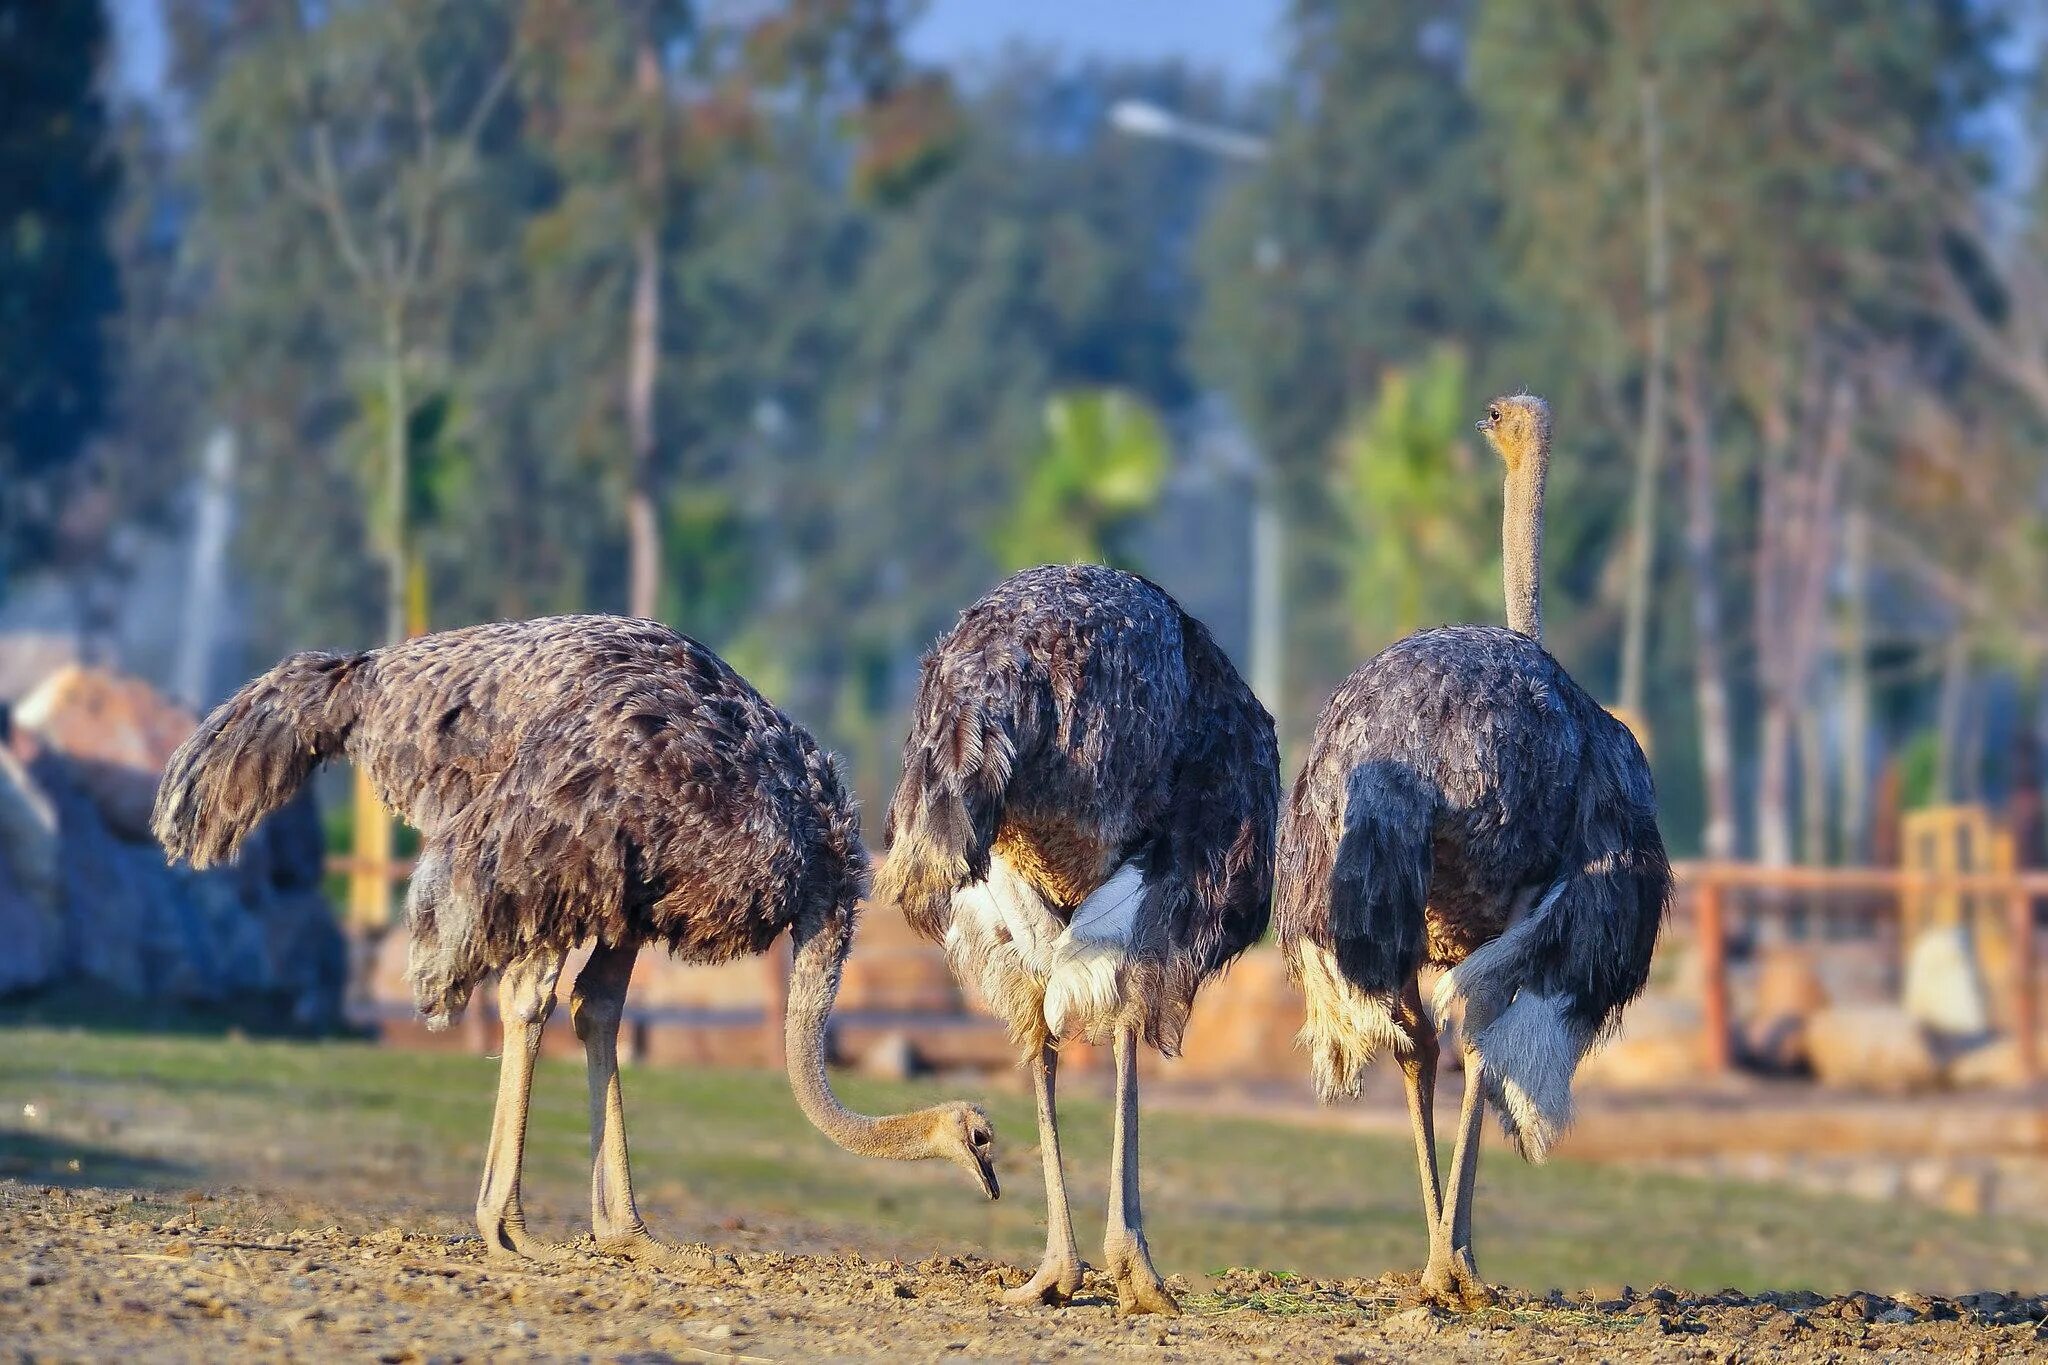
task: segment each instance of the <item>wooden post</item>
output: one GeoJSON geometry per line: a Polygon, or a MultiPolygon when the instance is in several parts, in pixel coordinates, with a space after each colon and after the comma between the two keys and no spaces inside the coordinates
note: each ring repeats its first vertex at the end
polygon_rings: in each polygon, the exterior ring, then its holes
{"type": "Polygon", "coordinates": [[[2039,1076],[2038,1037],[2039,1024],[2035,954],[2035,931],[2033,899],[2022,890],[2016,890],[2007,900],[2010,918],[2010,968],[2013,992],[2010,1016],[2015,1042],[2019,1072],[2023,1081],[2030,1083],[2039,1076]]]}
{"type": "Polygon", "coordinates": [[[349,872],[349,927],[360,937],[373,939],[390,926],[392,893],[392,830],[390,818],[368,777],[359,768],[354,772],[353,799],[353,854],[349,872]]]}
{"type": "Polygon", "coordinates": [[[1710,874],[1701,877],[1695,890],[1696,930],[1700,960],[1703,1026],[1703,1057],[1708,1074],[1721,1075],[1731,1070],[1732,1052],[1722,888],[1710,874]]]}

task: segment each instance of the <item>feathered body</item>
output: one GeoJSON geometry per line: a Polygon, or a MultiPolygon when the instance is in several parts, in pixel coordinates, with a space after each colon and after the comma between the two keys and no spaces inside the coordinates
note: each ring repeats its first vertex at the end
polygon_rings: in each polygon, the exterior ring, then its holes
{"type": "Polygon", "coordinates": [[[160,790],[155,827],[168,852],[201,865],[225,857],[242,835],[325,759],[344,755],[366,772],[389,807],[421,831],[423,849],[407,900],[415,997],[431,1022],[446,1023],[485,975],[539,948],[655,942],[692,961],[719,961],[764,951],[782,930],[852,915],[868,874],[854,806],[831,763],[809,736],[703,645],[653,621],[588,614],[493,624],[435,634],[360,654],[297,653],[221,705],[172,759],[160,790]]]}
{"type": "Polygon", "coordinates": [[[877,879],[878,899],[897,904],[917,931],[945,945],[953,970],[1007,1021],[1034,1082],[1047,1195],[1047,1253],[1039,1268],[1009,1301],[1066,1303],[1083,1283],[1060,1155],[1055,1089],[1061,1040],[1111,1041],[1116,1075],[1109,1209],[1102,1255],[1122,1313],[1177,1312],[1143,1235],[1139,1181],[1136,1049],[1143,1041],[1174,1055],[1199,986],[1261,937],[1268,923],[1279,777],[1273,722],[1204,628],[1150,581],[1097,565],[1039,567],[1013,575],[972,606],[926,656],[901,779],[889,816],[890,852],[877,879]]]}
{"type": "Polygon", "coordinates": [[[1458,969],[1447,980],[1467,1005],[1466,1029],[1488,1066],[1489,1099],[1527,1154],[1539,1157],[1568,1117],[1570,1069],[1643,986],[1671,886],[1647,763],[1629,730],[1594,701],[1534,639],[1499,627],[1459,626],[1422,632],[1396,643],[1355,671],[1326,706],[1284,822],[1276,915],[1281,942],[1311,998],[1306,1038],[1324,1096],[1353,1093],[1375,1046],[1403,1046],[1392,1021],[1393,1002],[1423,964],[1458,969]],[[1530,1057],[1515,1028],[1489,1033],[1489,1025],[1508,1021],[1558,1029],[1563,1046],[1556,1056],[1530,1057]],[[1541,1018],[1514,1015],[1517,999],[1541,1018]]]}
{"type": "Polygon", "coordinates": [[[890,812],[891,849],[877,888],[922,935],[945,944],[959,975],[975,982],[1022,1042],[1065,1036],[1101,1037],[1126,1020],[1169,1055],[1177,1050],[1199,984],[1254,943],[1267,927],[1278,797],[1277,754],[1272,721],[1210,635],[1163,590],[1136,576],[1096,565],[1038,567],[1011,576],[971,607],[926,656],[901,781],[890,812]]]}

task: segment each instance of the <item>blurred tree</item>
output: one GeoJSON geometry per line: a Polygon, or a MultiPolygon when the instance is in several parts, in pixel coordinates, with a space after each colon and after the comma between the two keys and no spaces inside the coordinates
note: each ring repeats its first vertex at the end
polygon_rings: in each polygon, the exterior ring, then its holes
{"type": "Polygon", "coordinates": [[[107,118],[98,83],[107,34],[105,14],[97,0],[0,0],[0,587],[9,571],[44,559],[57,549],[67,472],[103,419],[107,403],[107,322],[118,306],[118,278],[107,236],[117,189],[116,165],[107,142],[107,118]]]}
{"type": "MultiPolygon", "coordinates": [[[[1925,214],[1901,213],[1816,150],[1834,127],[1855,127],[1904,154],[1961,145],[1985,105],[1996,27],[1990,8],[1958,0],[1900,10],[1859,0],[1788,10],[1771,4],[1672,6],[1645,4],[1487,5],[1473,42],[1476,82],[1500,146],[1516,278],[1529,314],[1575,329],[1578,353],[1593,357],[1589,398],[1620,429],[1630,395],[1638,395],[1641,495],[1654,493],[1667,325],[1687,386],[1676,413],[1686,432],[1695,696],[1713,852],[1727,852],[1734,825],[1729,687],[1716,671],[1737,654],[1755,659],[1758,851],[1771,862],[1792,856],[1793,743],[1803,730],[1809,809],[1824,799],[1817,701],[1843,497],[1876,357],[1872,337],[1897,333],[1898,316],[1870,263],[1910,259],[1926,248],[1925,214]],[[1719,595],[1732,561],[1750,566],[1752,649],[1724,647],[1719,595]],[[1658,289],[1644,263],[1668,245],[1669,295],[1658,289]],[[1726,517],[1710,504],[1733,491],[1745,495],[1726,517]],[[1706,70],[1734,73],[1725,82],[1675,78],[1706,70]],[[1668,199],[1668,224],[1643,207],[1668,199]]],[[[1633,606],[1659,595],[1646,585],[1623,594],[1633,606]]],[[[1638,528],[1654,528],[1657,509],[1639,504],[1638,528]]],[[[1659,728],[1679,721],[1664,704],[1659,728]]]]}
{"type": "MultiPolygon", "coordinates": [[[[408,630],[415,531],[408,516],[415,503],[410,437],[421,396],[414,383],[436,328],[462,326],[454,313],[466,265],[459,216],[480,206],[479,144],[500,127],[520,57],[504,9],[435,0],[394,0],[281,15],[211,89],[201,117],[209,223],[221,259],[262,260],[253,248],[298,255],[321,298],[320,320],[352,364],[369,366],[378,390],[376,460],[365,472],[368,516],[383,569],[386,638],[402,637],[408,630]]],[[[267,277],[252,287],[274,292],[281,282],[267,277]]],[[[358,402],[353,420],[371,416],[358,402]]]]}
{"type": "Polygon", "coordinates": [[[1000,566],[1007,571],[1048,563],[1095,562],[1136,569],[1118,550],[1119,533],[1156,505],[1167,471],[1170,450],[1161,422],[1142,400],[1116,390],[1083,390],[1058,393],[1045,402],[1044,441],[1007,518],[995,528],[995,547],[1000,566]]]}
{"type": "Polygon", "coordinates": [[[1471,438],[1474,399],[1461,352],[1444,346],[1416,367],[1392,367],[1382,375],[1377,402],[1355,419],[1342,441],[1341,489],[1350,520],[1349,610],[1356,634],[1354,649],[1361,657],[1416,630],[1449,622],[1496,621],[1502,616],[1501,479],[1492,453],[1475,449],[1471,438]]]}
{"type": "Polygon", "coordinates": [[[1497,211],[1479,119],[1466,82],[1465,46],[1473,5],[1422,0],[1363,6],[1332,0],[1294,0],[1288,10],[1289,51],[1268,161],[1220,209],[1204,244],[1203,368],[1236,402],[1272,463],[1289,510],[1288,714],[1313,715],[1333,685],[1356,665],[1354,632],[1344,613],[1351,528],[1326,495],[1346,424],[1369,407],[1387,367],[1418,363],[1443,340],[1462,339],[1484,372],[1506,323],[1490,245],[1497,211]]]}

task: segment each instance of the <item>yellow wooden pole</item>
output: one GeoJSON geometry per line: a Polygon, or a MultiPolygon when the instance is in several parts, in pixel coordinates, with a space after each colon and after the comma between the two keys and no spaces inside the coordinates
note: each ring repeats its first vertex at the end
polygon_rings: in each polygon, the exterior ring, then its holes
{"type": "MultiPolygon", "coordinates": [[[[394,920],[393,904],[395,888],[393,818],[360,768],[354,774],[353,799],[353,858],[349,878],[349,926],[359,934],[377,936],[389,928],[394,920]]],[[[426,633],[428,592],[424,562],[417,554],[408,556],[405,572],[405,629],[409,638],[426,633]]]]}
{"type": "Polygon", "coordinates": [[[392,876],[392,822],[373,785],[359,768],[354,772],[353,797],[353,856],[349,876],[348,920],[351,930],[359,934],[380,935],[391,924],[392,876]]]}

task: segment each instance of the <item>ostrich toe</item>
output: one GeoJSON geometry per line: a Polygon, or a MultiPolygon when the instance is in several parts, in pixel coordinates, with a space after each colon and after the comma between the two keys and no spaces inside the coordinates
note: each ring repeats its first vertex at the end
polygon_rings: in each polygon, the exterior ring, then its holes
{"type": "Polygon", "coordinates": [[[1471,1312],[1497,1304],[1498,1292],[1480,1277],[1469,1250],[1459,1250],[1445,1257],[1433,1259],[1425,1271],[1421,1283],[1422,1296],[1425,1301],[1452,1312],[1471,1312]]]}
{"type": "Polygon", "coordinates": [[[667,1271],[708,1272],[730,1272],[738,1270],[737,1262],[730,1254],[700,1245],[667,1243],[642,1230],[623,1235],[598,1241],[595,1248],[599,1254],[627,1259],[667,1271]]]}
{"type": "Polygon", "coordinates": [[[1069,1302],[1082,1286],[1084,1266],[1078,1259],[1065,1259],[1048,1256],[1025,1284],[1005,1291],[1002,1296],[1004,1302],[1020,1306],[1039,1305],[1060,1306],[1069,1302]]]}
{"type": "Polygon", "coordinates": [[[1151,1262],[1149,1251],[1141,1236],[1133,1236],[1129,1240],[1116,1243],[1106,1248],[1109,1273],[1116,1288],[1118,1316],[1134,1316],[1144,1314],[1178,1315],[1179,1307],[1151,1262]]]}
{"type": "Polygon", "coordinates": [[[505,1261],[516,1260],[544,1263],[560,1262],[567,1257],[567,1249],[527,1231],[522,1222],[506,1218],[484,1230],[483,1237],[486,1254],[490,1259],[505,1261]]]}

